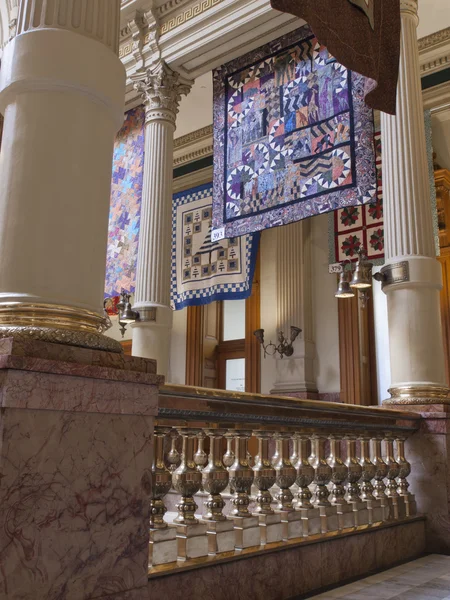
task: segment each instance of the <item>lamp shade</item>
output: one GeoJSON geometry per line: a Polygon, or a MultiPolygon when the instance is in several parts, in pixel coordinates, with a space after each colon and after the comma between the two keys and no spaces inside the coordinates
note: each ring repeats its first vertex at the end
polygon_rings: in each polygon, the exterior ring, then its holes
{"type": "Polygon", "coordinates": [[[336,292],[334,297],[341,298],[347,298],[354,297],[355,293],[350,286],[349,279],[351,275],[351,272],[343,270],[340,275],[339,284],[336,292]]]}

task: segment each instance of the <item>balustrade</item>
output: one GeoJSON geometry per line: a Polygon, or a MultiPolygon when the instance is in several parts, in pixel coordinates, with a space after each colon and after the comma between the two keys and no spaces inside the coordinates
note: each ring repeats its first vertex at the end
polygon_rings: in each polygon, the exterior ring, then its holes
{"type": "Polygon", "coordinates": [[[417,427],[417,417],[393,411],[353,407],[324,408],[318,403],[269,397],[264,400],[247,395],[225,397],[216,392],[199,400],[199,391],[187,388],[175,410],[172,401],[178,397],[177,391],[167,386],[161,395],[160,417],[155,428],[155,452],[152,467],[152,489],[150,529],[150,566],[196,558],[264,549],[273,545],[319,537],[340,531],[348,533],[363,527],[379,527],[394,520],[414,518],[416,511],[414,496],[410,493],[408,479],[412,469],[405,455],[405,440],[417,427]],[[252,436],[258,441],[255,456],[249,455],[249,441],[252,436]],[[177,515],[165,506],[166,501],[177,508],[177,515]],[[182,443],[181,457],[178,449],[182,443]]]}

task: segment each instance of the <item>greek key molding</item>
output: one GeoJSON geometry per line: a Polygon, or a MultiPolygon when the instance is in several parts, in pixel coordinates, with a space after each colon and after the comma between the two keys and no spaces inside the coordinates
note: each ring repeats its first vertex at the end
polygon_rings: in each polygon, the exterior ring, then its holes
{"type": "Polygon", "coordinates": [[[213,128],[212,124],[211,124],[180,137],[174,140],[174,149],[178,149],[189,145],[202,139],[211,137],[213,134],[213,128]]]}
{"type": "Polygon", "coordinates": [[[161,36],[202,14],[214,6],[215,6],[224,1],[222,0],[202,0],[202,1],[188,8],[178,15],[177,15],[162,23],[161,30],[161,36]]]}

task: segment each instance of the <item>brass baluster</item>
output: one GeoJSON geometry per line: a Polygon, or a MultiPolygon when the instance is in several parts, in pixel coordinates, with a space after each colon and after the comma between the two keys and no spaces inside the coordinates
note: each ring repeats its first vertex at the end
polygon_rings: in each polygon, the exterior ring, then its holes
{"type": "Polygon", "coordinates": [[[314,469],[314,478],[313,482],[316,486],[313,504],[319,507],[329,507],[331,505],[328,499],[329,495],[327,484],[331,481],[332,473],[332,469],[328,464],[325,457],[325,440],[326,438],[319,435],[314,435],[311,437],[312,443],[312,450],[310,460],[311,465],[314,469]]]}
{"type": "Polygon", "coordinates": [[[386,489],[385,493],[389,500],[390,512],[391,518],[398,519],[402,517],[402,502],[398,500],[400,499],[397,489],[397,484],[396,479],[400,472],[400,465],[396,462],[394,454],[394,440],[392,434],[388,432],[385,435],[385,461],[388,467],[386,489]]]}
{"type": "Polygon", "coordinates": [[[248,463],[247,452],[248,439],[252,436],[250,431],[237,430],[234,432],[235,438],[235,460],[229,469],[229,476],[230,488],[235,490],[234,495],[231,501],[234,507],[231,514],[238,517],[251,517],[248,508],[250,502],[249,495],[249,491],[253,482],[254,476],[253,470],[248,463]]]}
{"type": "Polygon", "coordinates": [[[173,473],[172,477],[174,489],[181,494],[181,499],[177,505],[178,515],[174,520],[175,523],[184,524],[193,524],[198,522],[195,516],[195,512],[198,507],[193,497],[200,489],[202,479],[202,475],[198,470],[193,458],[194,450],[194,439],[200,430],[185,428],[181,428],[177,431],[182,436],[183,444],[180,464],[173,473]]]}
{"type": "Polygon", "coordinates": [[[345,463],[348,469],[346,490],[347,496],[347,500],[350,502],[361,502],[360,491],[358,483],[362,474],[362,468],[356,456],[356,436],[350,435],[345,436],[347,444],[347,457],[345,463]]]}
{"type": "MultiPolygon", "coordinates": [[[[373,494],[374,498],[380,503],[381,509],[381,520],[386,522],[389,518],[389,502],[385,492],[386,486],[384,482],[388,472],[388,467],[382,457],[382,443],[383,435],[376,435],[372,441],[372,462],[374,463],[375,467],[374,487],[373,494]]],[[[374,515],[374,521],[376,521],[376,517],[374,515]]]]}
{"type": "Polygon", "coordinates": [[[208,499],[204,502],[207,512],[203,515],[203,519],[214,521],[223,521],[227,519],[222,513],[225,503],[221,495],[228,485],[229,475],[227,470],[223,465],[221,454],[221,442],[223,437],[226,432],[225,430],[207,430],[206,433],[210,438],[210,452],[208,464],[203,468],[202,475],[202,484],[205,491],[209,493],[208,499]]]}
{"type": "Polygon", "coordinates": [[[167,524],[164,520],[164,515],[167,511],[163,499],[170,490],[172,483],[172,476],[169,470],[164,463],[164,439],[166,435],[170,434],[171,429],[157,426],[154,430],[154,454],[152,464],[152,497],[150,503],[150,529],[163,529],[167,528],[167,524]]]}
{"type": "Polygon", "coordinates": [[[406,516],[409,517],[415,515],[417,511],[417,509],[414,495],[409,492],[409,483],[407,479],[411,472],[411,465],[405,457],[405,442],[406,438],[403,436],[399,436],[396,438],[397,452],[396,460],[399,465],[398,484],[397,491],[400,497],[404,499],[406,516]]]}
{"type": "Polygon", "coordinates": [[[180,454],[177,449],[176,445],[178,434],[176,430],[172,430],[171,435],[171,448],[167,456],[167,461],[169,464],[169,470],[173,473],[180,464],[180,454]]]}
{"type": "Polygon", "coordinates": [[[194,455],[194,461],[196,465],[198,470],[201,472],[208,462],[208,457],[204,449],[204,443],[206,434],[201,430],[197,436],[197,442],[198,444],[197,449],[194,455]]]}
{"type": "Polygon", "coordinates": [[[293,505],[293,494],[290,488],[295,482],[297,474],[295,469],[292,465],[289,458],[289,442],[291,435],[290,433],[277,433],[275,435],[278,459],[274,466],[276,473],[276,483],[280,489],[276,496],[278,501],[277,508],[283,511],[290,511],[294,510],[293,505]]]}
{"type": "Polygon", "coordinates": [[[256,462],[253,468],[254,476],[254,483],[258,489],[258,493],[256,499],[257,507],[254,511],[259,514],[271,515],[275,513],[271,507],[273,499],[269,490],[274,484],[276,480],[276,472],[269,458],[269,441],[273,435],[269,432],[261,431],[257,431],[255,435],[258,441],[258,454],[255,458],[256,462]]]}
{"type": "Polygon", "coordinates": [[[234,463],[235,459],[235,454],[232,448],[233,446],[234,432],[228,431],[224,436],[226,440],[227,446],[226,451],[223,457],[223,463],[225,467],[229,468],[234,463]]]}
{"type": "Polygon", "coordinates": [[[374,501],[372,480],[375,476],[376,472],[376,468],[370,458],[370,437],[365,435],[360,438],[361,449],[360,464],[362,468],[360,489],[361,493],[361,497],[363,501],[374,501]]]}
{"type": "Polygon", "coordinates": [[[298,438],[298,459],[296,469],[296,482],[299,487],[297,508],[302,509],[308,509],[312,508],[311,497],[312,499],[312,494],[308,486],[313,482],[315,473],[308,459],[309,453],[308,449],[309,441],[309,437],[305,435],[300,435],[298,438]]]}
{"type": "Polygon", "coordinates": [[[327,462],[332,471],[331,478],[332,485],[331,494],[331,504],[336,505],[346,504],[344,483],[347,477],[348,469],[341,457],[341,449],[340,444],[342,437],[335,435],[329,435],[330,445],[330,453],[327,462]]]}

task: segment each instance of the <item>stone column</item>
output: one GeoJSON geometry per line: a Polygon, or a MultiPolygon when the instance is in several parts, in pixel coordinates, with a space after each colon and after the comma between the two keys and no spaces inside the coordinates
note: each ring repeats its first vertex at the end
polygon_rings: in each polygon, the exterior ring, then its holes
{"type": "Polygon", "coordinates": [[[290,325],[302,328],[302,332],[294,343],[294,353],[292,357],[276,358],[277,367],[275,384],[272,393],[283,394],[287,393],[300,397],[313,397],[317,392],[314,371],[315,344],[313,338],[311,260],[311,224],[310,219],[292,224],[277,229],[277,327],[284,332],[285,336],[290,336],[290,325]]]}
{"type": "Polygon", "coordinates": [[[179,75],[172,70],[162,61],[154,69],[150,69],[136,81],[135,86],[142,95],[146,110],[145,143],[145,155],[139,248],[138,253],[135,298],[134,309],[140,313],[139,321],[133,324],[133,355],[157,360],[159,373],[167,375],[172,317],[170,306],[171,250],[172,228],[173,141],[176,117],[181,96],[189,92],[190,86],[180,81],[179,75]]]}
{"type": "Polygon", "coordinates": [[[435,257],[435,245],[431,211],[422,100],[419,71],[419,61],[416,31],[418,22],[417,0],[400,0],[402,25],[400,67],[396,116],[381,115],[383,142],[383,184],[385,220],[386,264],[382,271],[388,279],[382,284],[387,297],[391,370],[390,403],[430,403],[446,397],[448,393],[445,371],[439,297],[442,284],[441,268],[435,257]]]}
{"type": "Polygon", "coordinates": [[[103,303],[112,155],[115,134],[123,121],[125,71],[117,55],[120,0],[81,0],[74,2],[67,0],[22,0],[19,13],[17,35],[4,49],[0,79],[0,112],[5,114],[0,167],[0,336],[35,337],[44,340],[121,351],[116,341],[99,335],[106,327],[103,303]]]}

